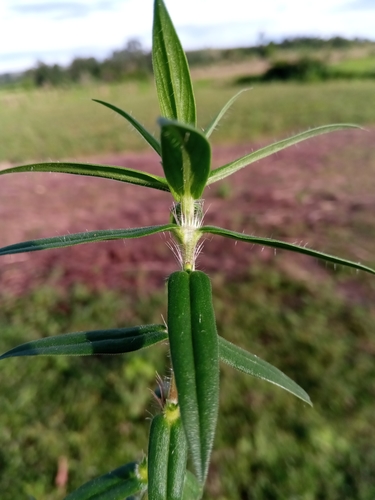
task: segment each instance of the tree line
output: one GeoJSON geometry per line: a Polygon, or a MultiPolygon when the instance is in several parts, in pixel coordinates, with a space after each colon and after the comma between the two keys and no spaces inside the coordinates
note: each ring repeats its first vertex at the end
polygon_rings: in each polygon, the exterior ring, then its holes
{"type": "MultiPolygon", "coordinates": [[[[118,82],[127,79],[134,79],[138,80],[150,78],[152,71],[152,63],[151,52],[144,49],[139,41],[135,39],[130,39],[123,49],[114,51],[109,57],[101,61],[93,57],[77,57],[66,67],[56,64],[49,65],[39,61],[35,67],[18,74],[6,74],[0,75],[0,85],[21,85],[29,87],[60,86],[91,81],[118,82]]],[[[339,36],[328,39],[323,39],[315,37],[304,37],[286,38],[279,42],[266,42],[261,35],[259,44],[252,46],[227,49],[207,49],[188,51],[187,55],[190,66],[202,66],[223,61],[239,61],[251,57],[271,58],[277,49],[292,50],[340,49],[345,50],[351,47],[372,43],[370,40],[358,38],[348,39],[339,36]]]]}

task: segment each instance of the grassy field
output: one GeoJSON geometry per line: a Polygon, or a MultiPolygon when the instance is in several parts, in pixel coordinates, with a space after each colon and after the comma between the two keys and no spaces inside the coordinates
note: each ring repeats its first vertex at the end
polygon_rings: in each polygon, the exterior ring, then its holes
{"type": "MultiPolygon", "coordinates": [[[[139,150],[147,147],[143,141],[120,116],[96,103],[92,102],[90,98],[96,98],[110,102],[130,112],[142,123],[156,134],[158,133],[156,122],[159,113],[153,84],[145,82],[119,85],[96,85],[66,89],[60,89],[0,92],[0,162],[22,163],[32,160],[48,161],[91,156],[112,152],[139,150]]],[[[373,82],[357,81],[301,85],[295,84],[282,84],[256,85],[253,89],[241,96],[239,101],[228,114],[212,138],[214,144],[244,143],[263,137],[282,138],[293,132],[298,132],[310,127],[339,122],[350,122],[366,125],[375,123],[375,107],[368,104],[373,101],[374,87],[373,82]]],[[[200,80],[196,85],[200,127],[205,127],[224,104],[240,88],[208,80],[200,80]]]]}
{"type": "Polygon", "coordinates": [[[375,55],[360,58],[354,59],[347,59],[336,63],[333,67],[340,70],[350,72],[361,74],[368,72],[375,72],[375,55]]]}
{"type": "MultiPolygon", "coordinates": [[[[342,297],[330,276],[323,282],[308,283],[291,279],[274,266],[256,267],[234,282],[223,276],[214,277],[214,297],[220,334],[273,363],[292,377],[308,391],[314,403],[313,410],[279,389],[223,366],[221,382],[221,415],[205,498],[222,500],[315,499],[335,500],[342,499],[372,500],[375,496],[373,423],[375,366],[374,301],[369,307],[355,306],[342,297]]],[[[141,458],[147,447],[148,416],[158,411],[147,387],[154,388],[155,371],[163,373],[168,354],[162,345],[138,354],[116,357],[12,359],[1,362],[0,463],[0,490],[2,500],[27,499],[29,494],[40,500],[61,500],[66,493],[87,480],[128,461],[141,458]],[[65,464],[68,469],[67,479],[57,487],[56,477],[65,464]]],[[[160,312],[164,312],[164,293],[145,296],[138,291],[124,298],[116,292],[93,293],[79,285],[64,292],[46,288],[17,299],[2,294],[0,351],[4,351],[19,342],[74,329],[88,329],[160,321],[160,312]]],[[[367,283],[368,294],[374,294],[374,284],[367,283]]]]}

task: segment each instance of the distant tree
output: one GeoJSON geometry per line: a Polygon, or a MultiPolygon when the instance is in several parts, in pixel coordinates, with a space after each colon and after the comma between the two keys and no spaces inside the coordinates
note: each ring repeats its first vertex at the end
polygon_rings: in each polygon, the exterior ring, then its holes
{"type": "Polygon", "coordinates": [[[79,82],[83,80],[88,76],[94,79],[100,79],[101,75],[101,63],[91,56],[90,58],[75,58],[70,65],[67,71],[70,79],[74,82],[79,82]]]}
{"type": "Polygon", "coordinates": [[[36,68],[31,72],[34,82],[37,87],[40,87],[48,85],[56,86],[61,84],[65,81],[64,74],[64,69],[57,64],[50,66],[42,62],[38,62],[36,68]]]}

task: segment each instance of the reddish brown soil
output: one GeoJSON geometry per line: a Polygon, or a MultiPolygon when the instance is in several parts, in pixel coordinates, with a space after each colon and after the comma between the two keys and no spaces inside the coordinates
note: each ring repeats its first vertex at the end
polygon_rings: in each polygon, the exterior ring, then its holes
{"type": "MultiPolygon", "coordinates": [[[[327,237],[341,228],[345,230],[353,212],[374,213],[375,205],[374,183],[375,165],[373,149],[375,130],[339,132],[305,142],[251,165],[235,175],[209,187],[205,192],[206,224],[213,224],[253,234],[306,243],[311,247],[327,250],[327,237]]],[[[166,223],[171,202],[170,194],[111,181],[63,174],[26,173],[0,177],[0,246],[31,239],[98,229],[123,228],[166,223]]],[[[46,281],[55,285],[69,286],[76,282],[82,282],[93,288],[110,287],[124,289],[131,285],[148,288],[161,285],[169,273],[178,267],[166,243],[168,235],[157,235],[136,240],[116,241],[81,245],[74,247],[0,257],[0,285],[3,290],[19,293],[32,286],[46,281]]],[[[199,267],[209,272],[216,269],[235,274],[242,273],[255,259],[267,261],[275,258],[273,250],[255,247],[216,236],[205,241],[205,250],[199,261],[199,267]]],[[[162,174],[158,158],[153,153],[135,154],[124,154],[91,159],[96,162],[120,165],[162,174]]],[[[324,269],[313,259],[306,259],[290,253],[287,261],[282,251],[275,257],[289,269],[303,278],[307,263],[309,272],[324,273],[324,269]]],[[[225,146],[214,149],[213,167],[217,167],[253,150],[263,144],[248,144],[240,146],[225,146]]],[[[345,255],[354,260],[369,260],[372,256],[365,245],[362,249],[349,248],[345,255]]]]}

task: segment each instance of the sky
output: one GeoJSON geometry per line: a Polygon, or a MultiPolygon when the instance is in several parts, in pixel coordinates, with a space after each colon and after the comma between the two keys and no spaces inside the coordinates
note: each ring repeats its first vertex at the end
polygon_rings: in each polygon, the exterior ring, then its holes
{"type": "MultiPolygon", "coordinates": [[[[129,39],[138,39],[146,50],[151,48],[152,11],[153,0],[0,0],[0,73],[23,71],[34,66],[39,61],[49,64],[67,65],[76,57],[95,57],[103,60],[114,51],[124,48],[129,39]]],[[[261,33],[266,41],[277,41],[286,37],[301,36],[316,36],[325,38],[333,36],[356,37],[375,39],[375,0],[262,0],[256,2],[252,0],[231,0],[227,2],[216,0],[164,0],[185,50],[204,48],[248,46],[259,43],[261,33]]]]}

